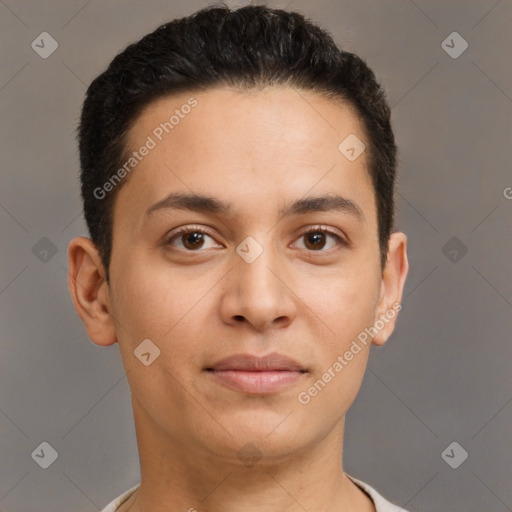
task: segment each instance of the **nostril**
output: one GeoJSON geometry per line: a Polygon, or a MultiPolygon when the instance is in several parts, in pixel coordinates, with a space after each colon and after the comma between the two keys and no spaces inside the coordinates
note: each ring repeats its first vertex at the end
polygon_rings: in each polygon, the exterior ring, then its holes
{"type": "Polygon", "coordinates": [[[236,315],[234,318],[238,321],[243,321],[244,319],[245,318],[241,315],[236,315]]]}

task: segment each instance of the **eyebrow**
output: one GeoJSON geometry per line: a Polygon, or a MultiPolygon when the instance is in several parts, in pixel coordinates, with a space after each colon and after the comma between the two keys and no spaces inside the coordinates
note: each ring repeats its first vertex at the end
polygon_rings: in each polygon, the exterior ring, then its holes
{"type": "MultiPolygon", "coordinates": [[[[308,197],[299,199],[286,204],[279,212],[279,219],[297,215],[319,212],[337,211],[350,214],[359,220],[363,220],[364,216],[361,208],[353,201],[339,195],[328,194],[324,195],[308,197]]],[[[216,198],[209,196],[190,193],[171,193],[163,199],[154,204],[146,211],[146,215],[150,215],[157,211],[165,209],[175,209],[188,210],[201,213],[214,214],[228,217],[233,211],[233,204],[222,202],[216,198]]]]}

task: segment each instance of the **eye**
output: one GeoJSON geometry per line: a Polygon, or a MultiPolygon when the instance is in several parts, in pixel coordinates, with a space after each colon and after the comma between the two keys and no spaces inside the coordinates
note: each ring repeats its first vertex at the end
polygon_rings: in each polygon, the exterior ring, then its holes
{"type": "Polygon", "coordinates": [[[214,241],[212,236],[208,234],[207,230],[201,227],[187,226],[179,229],[170,235],[166,242],[166,244],[188,252],[198,252],[199,249],[207,249],[220,246],[214,241]],[[214,242],[208,243],[208,239],[214,242]]]}
{"type": "Polygon", "coordinates": [[[321,226],[319,226],[308,230],[307,232],[302,233],[299,239],[304,239],[304,243],[303,245],[307,250],[319,252],[325,252],[337,246],[345,246],[346,244],[345,240],[339,235],[321,226]]]}
{"type": "MultiPolygon", "coordinates": [[[[166,244],[178,249],[188,252],[201,252],[200,249],[209,249],[217,247],[221,247],[208,232],[203,227],[197,226],[184,226],[169,235],[166,244]]],[[[346,245],[345,240],[339,235],[321,226],[317,226],[308,230],[300,235],[299,240],[304,239],[303,247],[298,248],[316,252],[326,252],[333,248],[346,245]]]]}

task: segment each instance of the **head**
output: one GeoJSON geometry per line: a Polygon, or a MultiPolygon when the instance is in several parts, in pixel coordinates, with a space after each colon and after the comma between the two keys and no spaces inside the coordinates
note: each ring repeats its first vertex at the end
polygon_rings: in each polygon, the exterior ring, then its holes
{"type": "Polygon", "coordinates": [[[189,17],[166,23],[119,54],[87,90],[79,130],[82,195],[91,240],[80,236],[69,245],[70,285],[74,302],[92,340],[101,346],[118,342],[132,391],[136,420],[191,446],[228,458],[247,442],[255,442],[265,454],[280,456],[296,449],[297,431],[309,419],[301,448],[322,438],[341,421],[360,388],[370,344],[383,344],[393,330],[407,272],[406,236],[393,232],[396,149],[385,93],[362,58],[339,49],[328,34],[299,14],[254,5],[233,11],[222,7],[207,8],[189,17]],[[292,358],[300,368],[299,375],[279,391],[263,392],[235,389],[216,375],[215,364],[236,353],[260,356],[276,353],[292,358]],[[152,341],[142,349],[152,362],[146,366],[135,356],[143,339],[152,341]],[[295,412],[273,435],[268,434],[293,407],[295,412]]]}

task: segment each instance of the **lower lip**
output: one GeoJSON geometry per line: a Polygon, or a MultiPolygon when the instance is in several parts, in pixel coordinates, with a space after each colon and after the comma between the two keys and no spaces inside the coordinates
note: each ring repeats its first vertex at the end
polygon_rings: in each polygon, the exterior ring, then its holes
{"type": "Polygon", "coordinates": [[[263,394],[274,393],[295,384],[305,373],[297,371],[252,371],[230,370],[210,370],[209,372],[222,384],[230,388],[247,393],[258,394],[263,394]]]}

